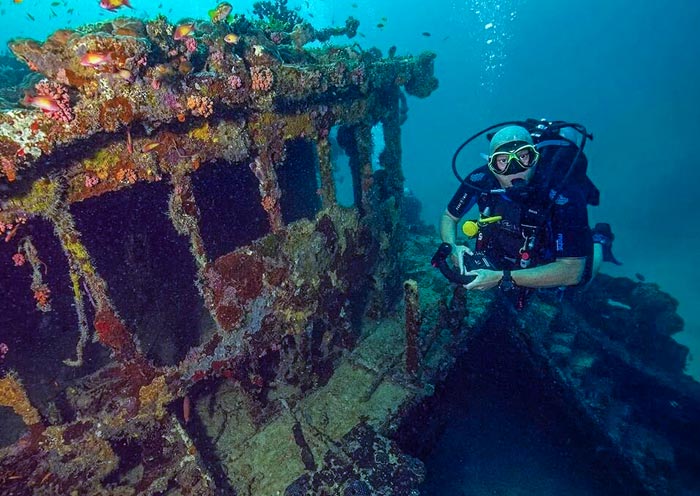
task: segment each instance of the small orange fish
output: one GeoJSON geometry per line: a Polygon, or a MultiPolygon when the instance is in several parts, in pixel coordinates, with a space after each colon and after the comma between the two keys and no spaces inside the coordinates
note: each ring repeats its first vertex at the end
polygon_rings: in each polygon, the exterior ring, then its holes
{"type": "Polygon", "coordinates": [[[14,4],[15,3],[17,4],[22,2],[24,0],[14,0],[14,4]]]}
{"type": "Polygon", "coordinates": [[[115,11],[120,8],[124,6],[134,9],[131,5],[129,0],[100,0],[100,7],[109,11],[115,11]]]}
{"type": "Polygon", "coordinates": [[[183,417],[185,423],[189,423],[191,416],[191,401],[188,395],[185,395],[183,401],[183,411],[182,409],[183,417]]]}
{"type": "Polygon", "coordinates": [[[229,44],[235,44],[239,42],[240,36],[236,34],[232,33],[228,33],[224,38],[224,41],[229,44]]]}
{"type": "Polygon", "coordinates": [[[40,109],[45,112],[55,112],[60,111],[60,108],[54,99],[48,96],[34,96],[26,95],[22,103],[25,105],[40,109]]]}
{"type": "Polygon", "coordinates": [[[107,52],[88,52],[81,57],[80,62],[81,66],[96,68],[101,67],[112,62],[111,57],[111,53],[107,52]]]}
{"type": "Polygon", "coordinates": [[[177,26],[173,34],[173,39],[177,41],[189,37],[194,31],[194,23],[184,23],[177,26]]]}
{"type": "Polygon", "coordinates": [[[150,141],[145,144],[142,148],[142,153],[147,153],[152,151],[156,149],[160,146],[160,142],[156,141],[150,141]]]}

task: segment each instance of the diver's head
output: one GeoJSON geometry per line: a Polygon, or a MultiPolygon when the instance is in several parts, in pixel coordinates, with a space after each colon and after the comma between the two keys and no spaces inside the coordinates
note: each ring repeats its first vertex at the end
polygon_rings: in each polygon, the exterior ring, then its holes
{"type": "Polygon", "coordinates": [[[512,187],[514,182],[524,181],[528,183],[534,173],[534,167],[538,161],[540,155],[535,148],[530,133],[521,126],[512,125],[500,129],[492,138],[490,144],[490,153],[488,163],[489,169],[493,172],[501,186],[505,188],[512,187]]]}

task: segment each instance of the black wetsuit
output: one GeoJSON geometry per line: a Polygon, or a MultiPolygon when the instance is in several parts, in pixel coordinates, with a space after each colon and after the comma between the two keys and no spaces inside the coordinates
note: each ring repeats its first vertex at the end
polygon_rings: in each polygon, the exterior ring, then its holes
{"type": "MultiPolygon", "coordinates": [[[[488,216],[503,216],[502,220],[482,227],[477,238],[477,251],[483,253],[497,270],[530,268],[552,262],[561,257],[587,257],[587,272],[580,283],[585,283],[590,277],[590,261],[592,257],[592,239],[588,222],[587,205],[589,201],[587,188],[579,186],[578,181],[570,181],[556,195],[552,190],[540,170],[536,170],[527,188],[527,194],[506,193],[502,194],[481,193],[476,189],[462,184],[448,205],[447,211],[456,218],[461,218],[476,202],[482,214],[488,207],[488,216]]],[[[496,179],[486,165],[473,170],[464,180],[480,190],[489,190],[501,188],[496,179]]],[[[541,162],[536,167],[546,169],[541,162]]]]}

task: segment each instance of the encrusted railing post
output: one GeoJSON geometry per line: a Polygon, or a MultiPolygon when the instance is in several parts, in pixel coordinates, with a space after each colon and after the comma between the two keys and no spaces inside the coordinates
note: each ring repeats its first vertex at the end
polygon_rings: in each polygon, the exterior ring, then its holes
{"type": "Polygon", "coordinates": [[[279,203],[281,196],[276,173],[272,164],[264,160],[259,156],[249,165],[259,182],[259,190],[262,198],[261,203],[268,216],[271,229],[274,232],[278,231],[283,228],[283,223],[280,205],[279,203]]]}
{"type": "Polygon", "coordinates": [[[321,138],[316,142],[319,164],[319,170],[321,181],[320,190],[323,208],[328,208],[336,203],[336,197],[335,184],[333,178],[333,168],[330,155],[330,145],[327,135],[325,138],[321,138]]]}
{"type": "Polygon", "coordinates": [[[386,172],[386,186],[388,195],[395,198],[397,207],[400,208],[404,185],[404,177],[401,166],[402,155],[401,138],[399,97],[400,93],[400,88],[394,88],[392,97],[388,108],[381,121],[383,126],[384,148],[379,156],[379,163],[386,172]]]}
{"type": "Polygon", "coordinates": [[[361,213],[367,214],[373,211],[371,193],[374,182],[372,171],[372,153],[373,147],[371,126],[363,124],[356,127],[354,135],[356,143],[356,162],[357,172],[359,176],[361,201],[357,206],[361,205],[361,213]]]}
{"type": "Polygon", "coordinates": [[[172,188],[168,204],[170,218],[174,227],[178,234],[189,237],[190,243],[190,251],[194,259],[197,270],[197,287],[211,313],[213,307],[213,301],[206,288],[205,270],[209,260],[206,252],[199,225],[200,211],[194,197],[191,178],[189,174],[172,174],[171,179],[172,188]]]}
{"type": "Polygon", "coordinates": [[[404,282],[405,323],[406,346],[405,353],[405,360],[406,372],[412,376],[417,374],[419,367],[419,334],[422,321],[421,316],[417,281],[410,279],[404,282]]]}

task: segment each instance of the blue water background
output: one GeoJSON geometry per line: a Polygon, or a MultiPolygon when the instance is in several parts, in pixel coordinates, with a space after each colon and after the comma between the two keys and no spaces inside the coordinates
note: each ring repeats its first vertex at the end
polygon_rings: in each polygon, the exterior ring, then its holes
{"type": "MultiPolygon", "coordinates": [[[[457,185],[449,167],[453,151],[466,137],[495,122],[532,117],[572,120],[585,124],[596,137],[586,149],[590,162],[589,174],[602,190],[601,206],[591,209],[591,222],[610,221],[616,234],[615,252],[626,263],[622,268],[604,267],[610,274],[634,276],[637,272],[678,298],[687,329],[676,337],[700,356],[700,263],[700,223],[696,217],[700,169],[698,149],[700,132],[700,1],[672,0],[665,2],[526,0],[431,1],[345,0],[330,2],[289,2],[318,27],[340,23],[350,14],[360,19],[362,36],[353,39],[365,48],[376,46],[384,51],[396,44],[399,56],[429,50],[437,53],[436,70],[441,86],[428,100],[409,99],[409,119],[404,126],[404,162],[407,184],[424,203],[424,220],[435,224],[457,185]]],[[[160,12],[175,20],[186,16],[203,18],[216,2],[154,1],[133,0],[134,9],[121,9],[116,15],[99,8],[97,0],[84,1],[68,0],[53,7],[51,0],[0,1],[2,47],[11,37],[31,37],[42,41],[52,30],[98,21],[123,14],[151,17],[160,12]]],[[[486,150],[486,141],[466,152],[462,172],[480,163],[478,153],[486,150]]],[[[252,1],[233,2],[236,12],[250,12],[252,1]]],[[[700,378],[700,362],[691,360],[688,371],[700,378]]]]}

